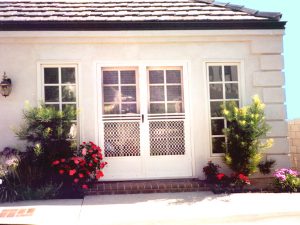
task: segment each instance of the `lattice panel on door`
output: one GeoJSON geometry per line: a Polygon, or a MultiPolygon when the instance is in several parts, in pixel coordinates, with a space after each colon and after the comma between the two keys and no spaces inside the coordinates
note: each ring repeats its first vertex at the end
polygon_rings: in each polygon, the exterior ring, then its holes
{"type": "Polygon", "coordinates": [[[121,121],[123,122],[104,122],[104,133],[105,157],[113,157],[134,156],[140,156],[140,126],[139,122],[127,122],[121,121]]]}
{"type": "Polygon", "coordinates": [[[185,144],[184,125],[184,121],[149,121],[150,135],[150,156],[165,155],[185,155],[185,144]]]}

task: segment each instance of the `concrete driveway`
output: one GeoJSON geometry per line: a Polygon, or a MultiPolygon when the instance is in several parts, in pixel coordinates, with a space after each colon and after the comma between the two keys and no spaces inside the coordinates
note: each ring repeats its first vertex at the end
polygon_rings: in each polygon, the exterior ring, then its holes
{"type": "Polygon", "coordinates": [[[106,225],[164,225],[219,224],[259,224],[257,225],[280,224],[296,225],[300,224],[300,194],[290,194],[286,193],[280,194],[251,193],[247,194],[215,195],[210,192],[188,192],[184,193],[135,194],[129,195],[116,195],[88,196],[81,200],[58,200],[21,202],[10,204],[4,204],[0,205],[0,216],[2,211],[8,209],[33,208],[37,209],[32,216],[6,217],[0,217],[0,224],[59,224],[106,225]]]}

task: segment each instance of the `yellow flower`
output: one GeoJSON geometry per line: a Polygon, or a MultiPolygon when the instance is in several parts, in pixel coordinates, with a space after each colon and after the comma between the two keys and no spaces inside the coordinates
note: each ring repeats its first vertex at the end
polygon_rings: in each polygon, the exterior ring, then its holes
{"type": "Polygon", "coordinates": [[[228,115],[229,113],[229,111],[225,109],[224,108],[223,113],[224,115],[228,115]]]}
{"type": "Polygon", "coordinates": [[[242,120],[238,122],[243,126],[246,125],[246,121],[244,120],[242,120]]]}
{"type": "Polygon", "coordinates": [[[254,95],[253,98],[253,102],[256,104],[260,104],[261,103],[260,99],[258,95],[254,95]]]}

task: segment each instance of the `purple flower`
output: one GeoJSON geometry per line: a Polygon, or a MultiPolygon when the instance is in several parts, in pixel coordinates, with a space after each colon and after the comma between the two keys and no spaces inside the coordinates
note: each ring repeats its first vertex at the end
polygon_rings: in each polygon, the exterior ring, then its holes
{"type": "Polygon", "coordinates": [[[281,181],[285,181],[287,176],[290,175],[290,176],[294,176],[294,177],[298,176],[298,172],[294,170],[290,169],[283,168],[281,169],[276,170],[274,174],[273,174],[275,178],[276,178],[281,181]]]}

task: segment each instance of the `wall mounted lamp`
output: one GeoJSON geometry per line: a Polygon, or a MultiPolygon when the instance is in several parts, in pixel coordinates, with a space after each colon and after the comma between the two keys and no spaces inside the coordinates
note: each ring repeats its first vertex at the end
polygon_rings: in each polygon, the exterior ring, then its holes
{"type": "Polygon", "coordinates": [[[10,95],[12,88],[12,84],[11,79],[7,77],[5,72],[4,71],[2,82],[1,80],[0,87],[0,92],[2,96],[6,97],[10,95]]]}

